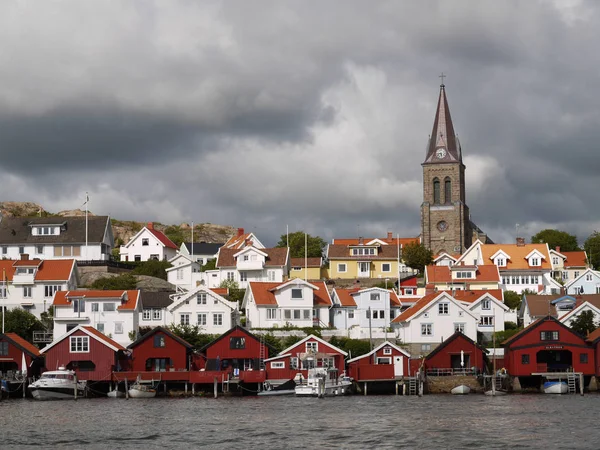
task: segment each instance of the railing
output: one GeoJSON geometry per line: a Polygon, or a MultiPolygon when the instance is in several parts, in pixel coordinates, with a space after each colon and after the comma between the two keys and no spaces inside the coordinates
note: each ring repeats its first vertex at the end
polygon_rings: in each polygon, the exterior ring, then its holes
{"type": "Polygon", "coordinates": [[[461,375],[470,376],[477,375],[477,368],[462,368],[458,369],[448,368],[428,368],[425,373],[429,376],[442,376],[461,375]]]}
{"type": "Polygon", "coordinates": [[[53,341],[53,332],[39,331],[34,331],[33,334],[33,343],[49,343],[53,341]]]}
{"type": "Polygon", "coordinates": [[[136,264],[129,262],[125,262],[109,260],[78,260],[77,265],[81,267],[84,266],[104,266],[116,268],[127,269],[131,269],[135,268],[136,264]]]}

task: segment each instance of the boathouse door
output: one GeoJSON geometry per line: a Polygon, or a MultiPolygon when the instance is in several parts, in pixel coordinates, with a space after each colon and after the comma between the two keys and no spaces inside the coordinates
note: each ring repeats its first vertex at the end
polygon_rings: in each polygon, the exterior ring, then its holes
{"type": "Polygon", "coordinates": [[[395,356],[394,359],[394,376],[397,377],[403,376],[403,364],[402,357],[400,356],[395,356]]]}

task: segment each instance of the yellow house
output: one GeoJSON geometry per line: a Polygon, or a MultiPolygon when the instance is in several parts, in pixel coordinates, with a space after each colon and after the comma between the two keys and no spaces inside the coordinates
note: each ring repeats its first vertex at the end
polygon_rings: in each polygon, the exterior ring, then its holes
{"type": "Polygon", "coordinates": [[[290,279],[294,278],[310,280],[321,280],[321,274],[322,258],[290,258],[290,279]]]}
{"type": "Polygon", "coordinates": [[[329,262],[329,274],[331,279],[384,278],[396,279],[398,276],[398,246],[384,245],[376,241],[366,243],[360,238],[356,244],[329,244],[327,250],[327,258],[329,262]]]}

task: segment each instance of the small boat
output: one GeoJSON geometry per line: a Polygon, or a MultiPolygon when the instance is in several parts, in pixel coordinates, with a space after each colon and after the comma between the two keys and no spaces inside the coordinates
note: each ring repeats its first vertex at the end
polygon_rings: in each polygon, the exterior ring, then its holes
{"type": "Polygon", "coordinates": [[[549,394],[566,394],[568,391],[568,386],[566,382],[560,381],[546,381],[543,386],[544,393],[549,394]]]}
{"type": "Polygon", "coordinates": [[[460,385],[455,387],[451,390],[451,394],[456,395],[462,395],[469,394],[471,390],[472,389],[468,386],[464,385],[460,385]]]}
{"type": "Polygon", "coordinates": [[[502,390],[497,390],[493,389],[485,392],[485,395],[488,396],[503,396],[507,394],[507,392],[502,390]]]}
{"type": "Polygon", "coordinates": [[[57,371],[48,371],[43,373],[40,379],[32,383],[28,387],[34,399],[42,400],[51,399],[74,399],[76,390],[78,398],[83,396],[86,385],[86,381],[76,381],[76,373],[71,370],[67,370],[61,366],[57,371]]]}
{"type": "Polygon", "coordinates": [[[313,368],[308,370],[308,377],[300,382],[295,388],[295,396],[310,396],[317,397],[345,395],[351,393],[352,383],[352,379],[343,373],[338,377],[337,374],[337,369],[333,368],[313,368]]]}
{"type": "Polygon", "coordinates": [[[272,396],[291,395],[295,395],[295,390],[296,384],[293,379],[279,385],[275,386],[268,382],[268,381],[263,384],[263,390],[257,393],[258,396],[272,396]]]}
{"type": "Polygon", "coordinates": [[[145,381],[138,378],[135,383],[130,386],[128,390],[129,397],[134,398],[151,398],[156,397],[157,391],[154,385],[154,381],[145,381]]]}
{"type": "Polygon", "coordinates": [[[113,389],[115,390],[112,390],[107,393],[107,397],[112,398],[123,398],[125,397],[125,393],[117,389],[113,389]]]}

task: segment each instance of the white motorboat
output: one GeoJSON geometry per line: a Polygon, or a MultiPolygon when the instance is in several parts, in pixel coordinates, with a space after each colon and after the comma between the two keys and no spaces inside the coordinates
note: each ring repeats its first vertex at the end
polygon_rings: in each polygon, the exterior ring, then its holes
{"type": "Polygon", "coordinates": [[[455,387],[451,390],[451,394],[456,395],[462,395],[469,394],[471,390],[472,389],[468,386],[464,385],[460,385],[455,387]]]}
{"type": "Polygon", "coordinates": [[[156,388],[154,385],[154,381],[144,381],[139,379],[129,387],[128,392],[129,397],[134,398],[152,398],[156,396],[157,392],[156,388]]]}
{"type": "Polygon", "coordinates": [[[338,377],[337,374],[337,369],[329,368],[313,368],[308,370],[308,375],[307,379],[300,381],[295,388],[295,396],[314,396],[318,397],[331,396],[337,396],[350,394],[352,386],[352,379],[343,373],[338,377]]]}
{"type": "Polygon", "coordinates": [[[113,389],[115,390],[112,390],[107,393],[107,397],[112,398],[123,398],[125,397],[125,393],[117,389],[113,389]]]}
{"type": "Polygon", "coordinates": [[[549,394],[566,394],[568,391],[568,386],[566,382],[560,381],[546,381],[543,386],[544,393],[549,394]]]}
{"type": "Polygon", "coordinates": [[[74,399],[76,390],[78,398],[83,396],[86,385],[86,381],[77,381],[75,372],[71,370],[67,370],[61,366],[57,371],[48,371],[43,373],[40,379],[30,384],[28,387],[34,399],[42,400],[51,399],[74,399]]]}

